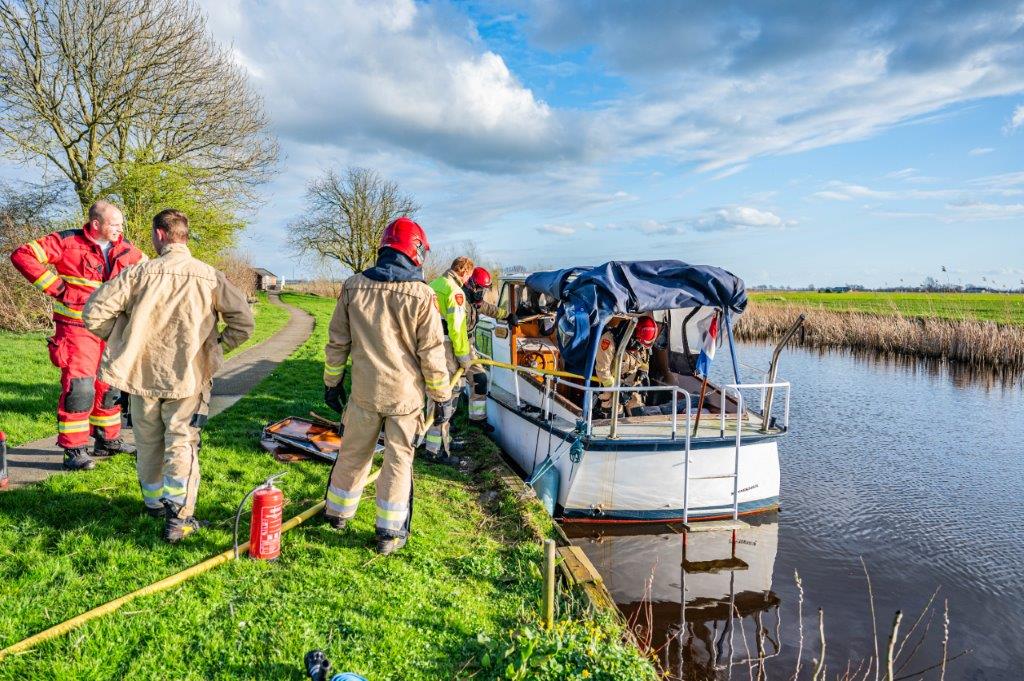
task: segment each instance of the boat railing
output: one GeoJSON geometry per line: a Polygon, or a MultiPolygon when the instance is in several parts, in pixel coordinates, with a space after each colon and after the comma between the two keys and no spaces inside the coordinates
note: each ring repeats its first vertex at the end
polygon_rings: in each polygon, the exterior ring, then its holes
{"type": "MultiPolygon", "coordinates": [[[[685,446],[683,460],[683,523],[689,522],[689,487],[692,479],[731,478],[733,483],[732,520],[738,520],[738,491],[740,456],[742,445],[743,421],[746,416],[744,405],[744,391],[758,390],[763,397],[766,390],[785,390],[783,428],[788,429],[791,384],[787,381],[727,384],[720,387],[719,437],[726,438],[726,406],[730,394],[734,396],[736,407],[736,423],[734,465],[732,474],[706,476],[692,478],[689,470],[692,432],[694,419],[691,393],[677,386],[620,386],[587,385],[565,378],[566,372],[557,372],[496,362],[489,360],[485,363],[513,371],[515,375],[515,396],[517,408],[522,406],[519,384],[519,374],[532,375],[542,379],[544,388],[541,408],[545,422],[551,418],[552,398],[559,384],[590,394],[584,402],[588,405],[585,422],[585,436],[593,437],[593,409],[596,393],[649,392],[671,392],[671,412],[669,420],[671,424],[671,439],[677,439],[679,422],[679,397],[685,401],[685,446]]],[[[607,438],[612,439],[616,436],[614,419],[607,438]]]]}

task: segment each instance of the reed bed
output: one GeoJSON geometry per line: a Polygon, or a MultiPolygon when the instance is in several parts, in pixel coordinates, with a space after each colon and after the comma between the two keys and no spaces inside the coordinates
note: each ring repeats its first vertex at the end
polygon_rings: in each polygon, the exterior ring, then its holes
{"type": "Polygon", "coordinates": [[[874,314],[816,309],[799,305],[763,304],[752,301],[736,325],[736,336],[743,340],[776,340],[789,328],[798,314],[806,314],[805,333],[794,340],[809,347],[833,347],[944,360],[980,367],[991,367],[1016,371],[1024,370],[1024,327],[974,319],[948,319],[889,314],[874,314]]]}
{"type": "Polygon", "coordinates": [[[285,289],[288,291],[331,298],[339,298],[343,282],[324,279],[314,280],[294,283],[290,282],[286,284],[285,289]]]}

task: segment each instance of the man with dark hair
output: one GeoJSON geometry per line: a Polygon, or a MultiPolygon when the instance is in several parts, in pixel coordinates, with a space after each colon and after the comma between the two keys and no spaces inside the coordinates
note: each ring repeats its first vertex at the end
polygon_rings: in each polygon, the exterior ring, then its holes
{"type": "Polygon", "coordinates": [[[198,491],[200,432],[206,421],[213,376],[223,362],[223,352],[242,344],[253,332],[254,321],[244,294],[213,267],[192,257],[186,243],[189,232],[187,215],[169,208],[153,218],[152,240],[159,257],[133,269],[97,290],[85,306],[82,320],[91,331],[108,342],[99,373],[104,381],[129,393],[138,455],[137,472],[146,511],[154,517],[165,517],[164,540],[174,544],[200,527],[193,515],[198,491]],[[223,320],[227,327],[218,334],[218,321],[223,320]]]}
{"type": "Polygon", "coordinates": [[[88,451],[89,434],[96,438],[92,456],[108,456],[131,451],[120,438],[121,421],[118,390],[97,379],[97,371],[103,350],[103,342],[83,327],[82,308],[93,291],[128,267],[144,260],[145,254],[123,237],[123,215],[117,207],[107,201],[97,201],[88,210],[88,220],[81,229],[71,229],[49,234],[19,247],[11,255],[12,264],[36,287],[53,298],[54,335],[48,339],[50,359],[61,371],[61,392],[57,407],[58,446],[64,449],[64,468],[71,470],[88,470],[96,466],[88,451]],[[46,266],[54,266],[56,274],[46,266]]]}

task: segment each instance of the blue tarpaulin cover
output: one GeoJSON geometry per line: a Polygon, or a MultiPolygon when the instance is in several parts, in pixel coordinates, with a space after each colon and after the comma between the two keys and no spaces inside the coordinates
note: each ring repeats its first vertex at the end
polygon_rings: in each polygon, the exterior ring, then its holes
{"type": "Polygon", "coordinates": [[[715,307],[729,314],[741,314],[746,307],[747,297],[743,281],[728,271],[713,266],[693,265],[674,260],[634,261],[612,261],[593,268],[574,268],[534,273],[526,279],[527,287],[559,301],[557,321],[559,347],[567,370],[591,377],[599,339],[608,320],[616,314],[648,312],[699,307],[715,307]]]}

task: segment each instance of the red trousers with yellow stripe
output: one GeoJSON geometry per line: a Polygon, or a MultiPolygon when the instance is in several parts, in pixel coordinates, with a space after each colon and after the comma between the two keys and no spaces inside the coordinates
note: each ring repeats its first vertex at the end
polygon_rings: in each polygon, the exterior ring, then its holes
{"type": "Polygon", "coordinates": [[[61,394],[57,405],[58,427],[58,446],[66,449],[84,447],[89,443],[90,435],[94,434],[108,440],[119,438],[121,426],[120,407],[118,403],[120,391],[98,380],[97,375],[104,344],[101,340],[81,326],[57,322],[54,336],[48,340],[51,362],[61,370],[61,394]]]}

